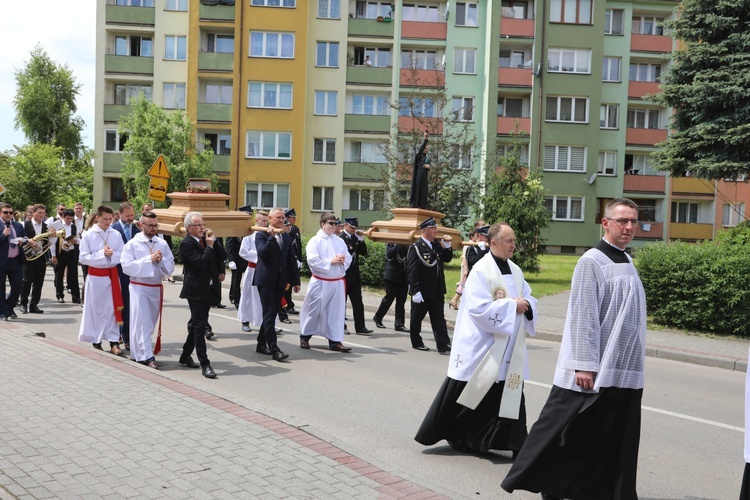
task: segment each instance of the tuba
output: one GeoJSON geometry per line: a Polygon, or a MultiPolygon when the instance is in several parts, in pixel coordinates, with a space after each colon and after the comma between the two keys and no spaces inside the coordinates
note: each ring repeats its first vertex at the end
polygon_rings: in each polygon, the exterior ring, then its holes
{"type": "Polygon", "coordinates": [[[49,249],[51,244],[49,239],[56,237],[61,238],[65,238],[65,230],[64,228],[57,231],[51,231],[46,233],[42,233],[33,237],[29,240],[39,243],[38,248],[33,248],[28,244],[23,247],[25,257],[27,261],[33,261],[44,255],[49,249]]]}

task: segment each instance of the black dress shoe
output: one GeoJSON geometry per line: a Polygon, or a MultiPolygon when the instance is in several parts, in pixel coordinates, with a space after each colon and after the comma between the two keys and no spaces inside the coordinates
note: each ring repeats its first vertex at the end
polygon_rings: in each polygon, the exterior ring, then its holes
{"type": "Polygon", "coordinates": [[[345,353],[351,352],[349,351],[353,350],[349,347],[346,347],[341,343],[339,342],[329,347],[330,350],[333,351],[345,353]]]}
{"type": "Polygon", "coordinates": [[[366,328],[363,329],[357,330],[356,333],[357,335],[361,335],[368,336],[374,331],[366,328]]]}
{"type": "Polygon", "coordinates": [[[30,306],[29,308],[29,312],[32,313],[40,314],[44,313],[43,309],[42,311],[38,306],[30,306]]]}
{"type": "Polygon", "coordinates": [[[273,360],[281,362],[281,361],[286,360],[289,356],[289,355],[280,350],[275,352],[272,355],[273,360]]]}
{"type": "Polygon", "coordinates": [[[373,321],[376,327],[383,329],[387,328],[386,327],[382,322],[383,321],[378,319],[374,317],[373,316],[373,321]]]}
{"type": "Polygon", "coordinates": [[[8,318],[13,319],[17,319],[18,317],[16,313],[12,310],[11,309],[10,315],[9,313],[8,318]]]}
{"type": "Polygon", "coordinates": [[[202,375],[207,378],[216,378],[217,375],[210,365],[205,365],[207,366],[202,367],[202,375]]]}
{"type": "Polygon", "coordinates": [[[300,313],[294,308],[287,308],[286,312],[289,314],[297,315],[300,313]]]}
{"type": "Polygon", "coordinates": [[[441,355],[449,355],[450,353],[450,351],[448,350],[438,350],[438,353],[441,355]]]}
{"type": "Polygon", "coordinates": [[[256,347],[256,353],[258,353],[266,355],[272,355],[271,351],[268,347],[264,345],[258,344],[256,347]]]}
{"type": "Polygon", "coordinates": [[[213,307],[221,309],[223,309],[227,307],[226,305],[220,303],[220,304],[213,305],[213,307]]]}
{"type": "Polygon", "coordinates": [[[198,368],[201,366],[194,362],[193,357],[189,356],[187,357],[181,357],[179,360],[179,364],[183,365],[189,368],[198,368]]]}
{"type": "Polygon", "coordinates": [[[418,346],[414,347],[413,348],[420,351],[429,351],[429,348],[423,345],[422,346],[418,346]]]}
{"type": "Polygon", "coordinates": [[[293,322],[287,318],[282,318],[284,319],[279,320],[283,323],[287,324],[291,324],[293,322]]]}
{"type": "Polygon", "coordinates": [[[20,305],[20,310],[22,314],[27,314],[28,310],[26,305],[20,305]]]}
{"type": "Polygon", "coordinates": [[[411,331],[407,328],[403,326],[396,326],[394,329],[397,331],[408,333],[411,331]]]}
{"type": "Polygon", "coordinates": [[[214,332],[210,330],[208,331],[206,331],[205,336],[206,339],[209,340],[214,337],[214,332]]]}
{"type": "Polygon", "coordinates": [[[60,303],[64,303],[64,301],[65,303],[64,298],[60,297],[61,298],[57,298],[57,302],[60,303]]]}
{"type": "Polygon", "coordinates": [[[280,328],[275,328],[275,331],[277,335],[282,333],[283,330],[280,328]]]}
{"type": "Polygon", "coordinates": [[[79,299],[72,299],[72,303],[75,304],[81,304],[81,300],[79,299]]]}

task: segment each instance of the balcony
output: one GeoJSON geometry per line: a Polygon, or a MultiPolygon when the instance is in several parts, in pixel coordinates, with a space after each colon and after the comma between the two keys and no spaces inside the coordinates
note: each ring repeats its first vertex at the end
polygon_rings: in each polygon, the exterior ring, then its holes
{"type": "Polygon", "coordinates": [[[533,73],[531,68],[517,68],[501,67],[498,71],[498,86],[531,87],[533,82],[533,73]]]}
{"type": "Polygon", "coordinates": [[[124,156],[122,153],[108,152],[104,152],[103,155],[103,172],[112,173],[117,173],[121,172],[122,167],[124,160],[124,156]]]}
{"type": "Polygon", "coordinates": [[[154,71],[154,61],[153,57],[128,56],[105,54],[105,73],[136,74],[153,75],[154,71]]]}
{"type": "Polygon", "coordinates": [[[515,37],[534,38],[535,20],[531,19],[522,19],[508,18],[502,17],[500,24],[500,36],[515,37]]]}
{"type": "Polygon", "coordinates": [[[206,5],[201,2],[199,11],[200,21],[218,21],[233,22],[235,19],[235,5],[206,5]]]}
{"type": "Polygon", "coordinates": [[[634,174],[628,175],[627,172],[623,179],[623,191],[627,192],[642,193],[665,193],[666,177],[658,175],[640,175],[634,174]]]}
{"type": "Polygon", "coordinates": [[[387,171],[389,166],[387,163],[379,164],[369,164],[357,162],[348,162],[344,161],[343,178],[344,180],[355,181],[377,181],[381,182],[387,179],[387,171]]]}
{"type": "Polygon", "coordinates": [[[130,105],[126,105],[104,104],[104,122],[118,122],[121,117],[126,115],[130,113],[131,109],[130,105]]]}
{"type": "Polygon", "coordinates": [[[442,134],[443,128],[443,120],[439,118],[425,117],[416,118],[411,116],[398,116],[398,125],[399,133],[404,133],[409,134],[414,133],[421,134],[425,131],[434,134],[442,134]]]}
{"type": "Polygon", "coordinates": [[[632,34],[631,41],[631,51],[642,52],[670,53],[672,50],[673,41],[670,36],[654,35],[632,34]]]}
{"type": "Polygon", "coordinates": [[[212,172],[219,174],[225,174],[230,172],[231,168],[231,155],[214,155],[213,157],[212,172]]]}
{"type": "Polygon", "coordinates": [[[638,226],[636,230],[635,237],[637,239],[663,239],[664,233],[664,222],[657,222],[641,221],[638,226]]]}
{"type": "Polygon", "coordinates": [[[198,56],[198,67],[199,71],[222,71],[231,72],[233,69],[234,53],[229,53],[200,52],[198,56]]]}
{"type": "Polygon", "coordinates": [[[232,104],[197,103],[197,120],[200,122],[231,122],[232,114],[232,104]]]}
{"type": "Polygon", "coordinates": [[[528,135],[530,134],[531,124],[531,119],[528,117],[501,117],[499,116],[497,120],[497,135],[509,135],[516,131],[516,123],[518,123],[518,132],[524,132],[528,135]]]}
{"type": "Polygon", "coordinates": [[[685,223],[670,223],[669,228],[669,238],[673,240],[675,239],[686,240],[711,240],[713,237],[713,224],[685,223]]]}
{"type": "Polygon", "coordinates": [[[375,19],[362,19],[350,18],[348,21],[348,35],[353,36],[389,38],[393,38],[394,28],[393,22],[388,22],[378,21],[375,19]]]}
{"type": "Polygon", "coordinates": [[[372,115],[350,114],[345,114],[345,132],[352,132],[375,133],[384,134],[389,134],[391,121],[390,115],[372,115]]]}
{"type": "Polygon", "coordinates": [[[414,21],[402,21],[401,30],[402,28],[402,39],[444,40],[447,40],[447,23],[424,22],[414,21]]]}
{"type": "Polygon", "coordinates": [[[117,24],[138,25],[155,26],[155,7],[137,7],[114,5],[107,4],[105,15],[107,24],[117,24]]]}
{"type": "Polygon", "coordinates": [[[445,85],[445,72],[438,70],[431,70],[409,69],[400,69],[400,85],[407,87],[441,87],[445,85]]]}
{"type": "Polygon", "coordinates": [[[706,180],[693,177],[673,177],[672,179],[671,188],[672,194],[683,194],[706,195],[713,197],[714,193],[714,181],[706,180]]]}
{"type": "Polygon", "coordinates": [[[646,82],[630,81],[628,85],[628,99],[642,99],[645,95],[654,94],[658,94],[660,91],[660,82],[646,82]]]}
{"type": "Polygon", "coordinates": [[[346,80],[348,84],[362,84],[382,86],[391,86],[393,67],[388,67],[383,68],[379,67],[371,67],[362,65],[364,66],[347,66],[346,80]]]}
{"type": "Polygon", "coordinates": [[[631,145],[637,145],[654,146],[666,140],[669,132],[665,129],[654,129],[632,128],[626,128],[626,144],[631,145]]]}

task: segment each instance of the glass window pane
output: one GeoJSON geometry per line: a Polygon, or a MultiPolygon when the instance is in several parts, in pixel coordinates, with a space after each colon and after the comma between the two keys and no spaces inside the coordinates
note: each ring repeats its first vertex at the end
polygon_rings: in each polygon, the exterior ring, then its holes
{"type": "Polygon", "coordinates": [[[316,66],[325,66],[327,59],[327,44],[323,42],[317,42],[316,61],[316,66]]]}
{"type": "Polygon", "coordinates": [[[329,43],[329,51],[327,65],[333,67],[338,67],[338,57],[339,43],[329,43]]]}
{"type": "Polygon", "coordinates": [[[255,32],[251,32],[251,47],[250,52],[251,56],[263,56],[263,33],[255,32]]]}
{"type": "Polygon", "coordinates": [[[276,33],[266,33],[266,41],[265,56],[270,57],[279,57],[279,35],[276,33]]]}
{"type": "Polygon", "coordinates": [[[284,108],[292,108],[292,86],[287,84],[283,84],[279,86],[279,107],[284,108]]]}
{"type": "Polygon", "coordinates": [[[581,122],[586,122],[586,100],[578,98],[580,99],[575,99],[575,114],[574,121],[581,122]]]}
{"type": "Polygon", "coordinates": [[[281,158],[291,158],[291,135],[283,133],[279,135],[279,152],[278,156],[281,158]]]}
{"type": "Polygon", "coordinates": [[[264,91],[264,100],[263,107],[276,107],[277,103],[277,86],[274,84],[266,84],[264,91]]]}
{"type": "Polygon", "coordinates": [[[325,189],[325,204],[323,208],[326,210],[332,210],[333,208],[333,194],[334,188],[332,187],[323,188],[325,189]]]}
{"type": "Polygon", "coordinates": [[[327,114],[332,115],[337,115],[337,92],[329,92],[328,94],[327,111],[326,109],[327,114]]]}
{"type": "Polygon", "coordinates": [[[249,83],[249,106],[254,106],[256,107],[261,105],[261,91],[262,83],[249,83]]]}
{"type": "Polygon", "coordinates": [[[326,144],[326,161],[331,163],[335,162],[335,140],[329,140],[326,144]]]}

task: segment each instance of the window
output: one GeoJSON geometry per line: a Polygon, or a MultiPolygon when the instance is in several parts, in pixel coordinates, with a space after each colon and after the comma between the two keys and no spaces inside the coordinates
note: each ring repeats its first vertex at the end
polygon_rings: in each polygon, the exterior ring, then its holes
{"type": "Polygon", "coordinates": [[[676,223],[698,223],[698,203],[692,202],[673,202],[671,204],[671,222],[676,223]]]}
{"type": "Polygon", "coordinates": [[[744,203],[735,204],[723,203],[722,218],[722,226],[729,227],[735,226],[744,220],[745,207],[744,203]]]}
{"type": "Polygon", "coordinates": [[[116,2],[111,2],[117,5],[123,6],[138,7],[154,7],[154,0],[116,0],[116,2]]]}
{"type": "Polygon", "coordinates": [[[638,220],[642,222],[656,222],[657,204],[657,200],[651,199],[634,199],[633,201],[637,203],[638,207],[638,220]]]}
{"type": "Polygon", "coordinates": [[[248,85],[248,107],[282,109],[292,109],[292,84],[261,82],[250,81],[248,85]]]}
{"type": "Polygon", "coordinates": [[[526,19],[529,10],[528,1],[524,0],[523,1],[515,0],[503,0],[501,3],[502,8],[501,15],[505,18],[522,19],[526,19]]]}
{"type": "Polygon", "coordinates": [[[313,163],[335,163],[335,157],[336,139],[314,139],[314,148],[313,163]]]}
{"type": "Polygon", "coordinates": [[[524,99],[516,98],[508,98],[498,97],[498,105],[497,112],[499,117],[520,118],[528,116],[524,116],[524,99]]]}
{"type": "Polygon", "coordinates": [[[380,211],[384,209],[385,203],[385,194],[384,190],[370,189],[349,189],[349,210],[364,211],[380,211]]]}
{"type": "Polygon", "coordinates": [[[289,207],[289,184],[253,183],[246,183],[245,188],[245,204],[251,206],[255,209],[268,209],[278,207],[289,207]]]}
{"type": "Polygon", "coordinates": [[[121,178],[110,178],[110,201],[115,202],[119,202],[126,201],[127,197],[124,188],[123,182],[121,178]]]}
{"type": "Polygon", "coordinates": [[[661,65],[652,64],[630,63],[629,80],[631,81],[654,82],[660,81],[661,71],[661,65]]]}
{"type": "Polygon", "coordinates": [[[588,98],[578,97],[568,97],[548,96],[546,99],[547,110],[546,111],[546,121],[559,121],[579,123],[588,123],[588,98]]]}
{"type": "Polygon", "coordinates": [[[114,37],[114,55],[141,57],[153,57],[153,41],[151,37],[138,36],[132,35],[130,36],[120,35],[114,37]]]}
{"type": "Polygon", "coordinates": [[[661,17],[640,16],[633,16],[632,21],[632,34],[655,35],[664,35],[663,23],[665,18],[661,17]]]}
{"type": "Polygon", "coordinates": [[[336,42],[317,42],[316,59],[316,66],[323,67],[338,67],[338,62],[339,44],[336,42]]]}
{"type": "Polygon", "coordinates": [[[592,24],[592,0],[551,0],[550,15],[550,22],[566,23],[573,24],[592,24]]]}
{"type": "Polygon", "coordinates": [[[333,211],[333,201],[334,187],[313,187],[313,194],[312,211],[333,211]]]}
{"type": "Polygon", "coordinates": [[[315,91],[315,103],[314,114],[319,115],[337,115],[337,91],[315,91]]]}
{"type": "Polygon", "coordinates": [[[282,33],[268,32],[250,31],[250,57],[257,57],[280,58],[294,58],[294,47],[295,37],[294,33],[282,33]]]}
{"type": "Polygon", "coordinates": [[[499,67],[518,68],[523,68],[524,64],[525,57],[525,53],[523,51],[511,50],[499,50],[499,67]]]}
{"type": "Polygon", "coordinates": [[[560,221],[583,221],[583,198],[574,196],[547,196],[545,199],[545,207],[551,212],[553,220],[560,221]]]}
{"type": "Polygon", "coordinates": [[[349,161],[361,163],[387,163],[387,160],[383,152],[387,145],[370,142],[352,141],[350,147],[350,159],[349,161]]]}
{"type": "Polygon", "coordinates": [[[498,159],[498,165],[501,166],[503,165],[503,158],[508,156],[513,155],[517,156],[523,165],[528,165],[528,156],[529,158],[528,149],[528,144],[524,145],[520,145],[516,148],[514,148],[509,145],[498,145],[497,149],[498,159]]]}
{"type": "Polygon", "coordinates": [[[456,121],[473,122],[473,97],[454,97],[452,98],[453,112],[454,118],[456,121]]]}
{"type": "Polygon", "coordinates": [[[476,74],[476,48],[456,48],[454,54],[454,73],[465,74],[476,74]]]}
{"type": "Polygon", "coordinates": [[[436,117],[436,107],[433,99],[429,98],[413,98],[401,97],[399,104],[399,115],[402,116],[427,117],[436,117]]]}
{"type": "Polygon", "coordinates": [[[186,91],[186,87],[185,83],[163,83],[163,107],[166,109],[185,109],[186,91]]]}
{"type": "Polygon", "coordinates": [[[389,109],[388,98],[385,96],[361,95],[354,94],[352,97],[353,108],[352,106],[352,114],[365,115],[389,115],[389,109]]]}
{"type": "Polygon", "coordinates": [[[740,174],[735,177],[730,177],[722,179],[726,182],[745,182],[747,177],[746,174],[740,174]]]}
{"type": "Polygon", "coordinates": [[[402,50],[401,55],[401,68],[408,69],[432,70],[437,69],[437,52],[429,50],[402,50]]]}
{"type": "Polygon", "coordinates": [[[456,2],[456,26],[463,26],[474,27],[478,26],[477,18],[477,3],[472,3],[456,2]]]}
{"type": "Polygon", "coordinates": [[[354,65],[364,65],[366,57],[369,57],[369,60],[371,67],[392,67],[392,61],[391,50],[388,48],[366,47],[354,47],[354,65]]]}
{"type": "Polygon", "coordinates": [[[437,5],[428,5],[408,4],[404,3],[402,11],[402,20],[407,21],[432,22],[439,22],[439,14],[437,5]]]}
{"type": "Polygon", "coordinates": [[[656,109],[628,109],[627,118],[627,127],[630,128],[655,129],[660,129],[660,110],[656,109]]]}
{"type": "Polygon", "coordinates": [[[186,36],[165,36],[165,54],[164,58],[167,60],[178,60],[182,61],[186,60],[186,36]]]}
{"type": "Polygon", "coordinates": [[[617,57],[603,57],[602,76],[602,82],[620,82],[621,80],[620,74],[621,58],[617,57]]]}
{"type": "Polygon", "coordinates": [[[283,7],[292,8],[296,7],[296,0],[251,0],[251,5],[254,6],[279,7],[283,7]]]}
{"type": "Polygon", "coordinates": [[[624,10],[620,9],[605,9],[605,22],[604,33],[610,35],[624,35],[624,10]]]}
{"type": "Polygon", "coordinates": [[[205,86],[205,103],[214,104],[232,104],[233,88],[232,84],[207,83],[205,86]]]}
{"type": "Polygon", "coordinates": [[[285,132],[271,132],[247,131],[247,145],[246,158],[283,159],[291,159],[291,133],[285,132]]]}
{"type": "Polygon", "coordinates": [[[234,35],[211,33],[206,33],[206,52],[213,53],[234,53],[234,35]]]}
{"type": "Polygon", "coordinates": [[[600,128],[605,129],[618,129],[619,104],[602,104],[600,110],[600,128]]]}
{"type": "Polygon", "coordinates": [[[578,172],[586,172],[586,146],[544,145],[544,170],[553,171],[578,172]]]}
{"type": "Polygon", "coordinates": [[[340,10],[340,0],[318,0],[318,18],[337,19],[341,19],[340,10]]]}
{"type": "Polygon", "coordinates": [[[665,172],[656,170],[648,154],[626,154],[624,166],[625,174],[636,175],[654,175],[665,176],[665,172]]]}
{"type": "Polygon", "coordinates": [[[209,148],[217,155],[227,156],[231,154],[231,135],[225,134],[207,133],[203,135],[207,143],[205,146],[209,148]]]}
{"type": "Polygon", "coordinates": [[[124,134],[122,135],[118,134],[117,130],[105,130],[105,152],[120,152],[124,151],[125,145],[127,141],[128,137],[124,134]]]}
{"type": "Polygon", "coordinates": [[[165,10],[180,11],[188,11],[188,0],[166,0],[165,10]]]}
{"type": "Polygon", "coordinates": [[[391,2],[367,1],[361,0],[357,0],[356,4],[355,17],[361,19],[376,19],[379,17],[392,17],[392,6],[391,2]]]}
{"type": "Polygon", "coordinates": [[[616,175],[617,167],[617,151],[599,151],[599,158],[597,172],[598,175],[612,176],[616,175]]]}
{"type": "Polygon", "coordinates": [[[455,169],[461,168],[462,169],[471,169],[473,165],[473,153],[471,145],[464,145],[454,144],[451,148],[451,167],[455,169]]]}
{"type": "Polygon", "coordinates": [[[572,49],[550,48],[548,52],[548,72],[558,72],[590,74],[590,58],[591,51],[587,49],[572,49]]]}
{"type": "Polygon", "coordinates": [[[113,104],[118,105],[129,105],[132,99],[140,94],[145,98],[150,101],[152,97],[152,89],[151,85],[120,84],[114,84],[114,97],[113,104]]]}

